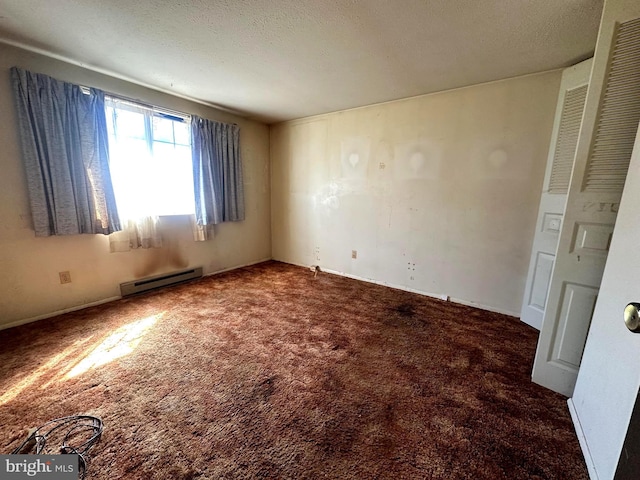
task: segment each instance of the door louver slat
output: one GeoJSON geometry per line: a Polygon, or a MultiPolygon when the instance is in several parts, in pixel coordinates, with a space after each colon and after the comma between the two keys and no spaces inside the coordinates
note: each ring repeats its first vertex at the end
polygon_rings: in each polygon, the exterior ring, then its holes
{"type": "Polygon", "coordinates": [[[579,131],[586,97],[587,84],[573,89],[567,90],[563,104],[552,169],[549,185],[548,193],[559,194],[566,194],[568,190],[579,131]]]}
{"type": "Polygon", "coordinates": [[[586,172],[584,186],[584,191],[620,193],[624,185],[640,116],[640,18],[619,25],[614,44],[609,74],[607,78],[600,111],[586,172]]]}

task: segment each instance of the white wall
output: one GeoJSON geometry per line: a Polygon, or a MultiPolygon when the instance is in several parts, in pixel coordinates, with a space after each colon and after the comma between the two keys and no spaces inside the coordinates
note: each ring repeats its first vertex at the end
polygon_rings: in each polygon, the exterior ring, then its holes
{"type": "Polygon", "coordinates": [[[324,269],[424,293],[449,296],[456,300],[519,316],[561,73],[555,71],[283,123],[271,127],[272,237],[274,258],[295,264],[320,265],[324,269]],[[352,250],[357,250],[357,259],[352,259],[352,250]]]}
{"type": "Polygon", "coordinates": [[[47,315],[59,311],[119,296],[119,283],[136,278],[184,267],[201,265],[209,273],[270,258],[269,133],[268,126],[241,118],[201,105],[145,88],[46,57],[11,47],[0,45],[0,193],[0,327],[47,315]],[[168,108],[195,114],[215,120],[239,123],[241,130],[241,152],[244,164],[246,220],[240,223],[228,223],[218,226],[215,240],[194,243],[187,217],[163,217],[162,224],[165,244],[163,248],[109,254],[108,238],[101,235],[83,235],[36,238],[32,229],[25,176],[21,160],[14,105],[11,93],[9,70],[14,65],[71,82],[87,85],[168,108]],[[71,271],[72,284],[59,284],[58,271],[71,271]]]}

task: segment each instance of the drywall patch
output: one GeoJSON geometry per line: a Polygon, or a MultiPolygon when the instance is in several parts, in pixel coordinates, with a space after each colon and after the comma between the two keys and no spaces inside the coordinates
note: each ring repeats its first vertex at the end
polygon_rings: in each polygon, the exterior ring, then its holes
{"type": "Polygon", "coordinates": [[[428,141],[424,140],[423,141],[401,144],[395,146],[395,178],[400,180],[421,179],[437,179],[440,175],[440,168],[442,155],[440,147],[428,141]]]}
{"type": "Polygon", "coordinates": [[[370,140],[365,137],[354,137],[345,139],[341,143],[341,166],[342,176],[346,178],[366,178],[370,153],[370,140]]]}
{"type": "Polygon", "coordinates": [[[482,180],[499,179],[528,179],[530,175],[532,166],[532,158],[528,150],[524,149],[518,151],[518,155],[514,155],[507,146],[501,145],[486,145],[475,150],[470,159],[472,163],[470,170],[475,178],[482,180]]]}

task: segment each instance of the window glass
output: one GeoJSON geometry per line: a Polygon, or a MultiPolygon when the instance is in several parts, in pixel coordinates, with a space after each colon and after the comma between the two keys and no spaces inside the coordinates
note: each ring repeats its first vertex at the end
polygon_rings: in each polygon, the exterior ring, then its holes
{"type": "Polygon", "coordinates": [[[132,219],[150,215],[178,215],[195,213],[194,201],[190,130],[189,121],[158,114],[144,105],[137,108],[129,103],[120,107],[117,101],[108,98],[105,103],[109,137],[110,165],[113,186],[119,213],[123,220],[132,219]]]}
{"type": "Polygon", "coordinates": [[[174,123],[174,128],[175,140],[176,144],[185,145],[191,145],[191,139],[190,124],[185,121],[180,123],[174,123]]]}
{"type": "Polygon", "coordinates": [[[161,142],[174,143],[173,124],[177,122],[164,118],[158,116],[154,116],[153,121],[153,139],[157,142],[161,142]]]}

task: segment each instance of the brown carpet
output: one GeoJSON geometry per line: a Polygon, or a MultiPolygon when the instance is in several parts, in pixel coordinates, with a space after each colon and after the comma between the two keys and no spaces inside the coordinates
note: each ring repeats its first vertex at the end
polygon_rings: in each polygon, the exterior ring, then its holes
{"type": "Polygon", "coordinates": [[[0,445],[3,453],[8,453],[24,439],[27,429],[57,417],[81,413],[99,415],[105,423],[103,438],[93,450],[88,479],[246,479],[261,478],[284,479],[588,479],[564,398],[529,382],[537,332],[514,318],[323,273],[315,278],[309,270],[275,262],[266,263],[0,332],[0,445]]]}

